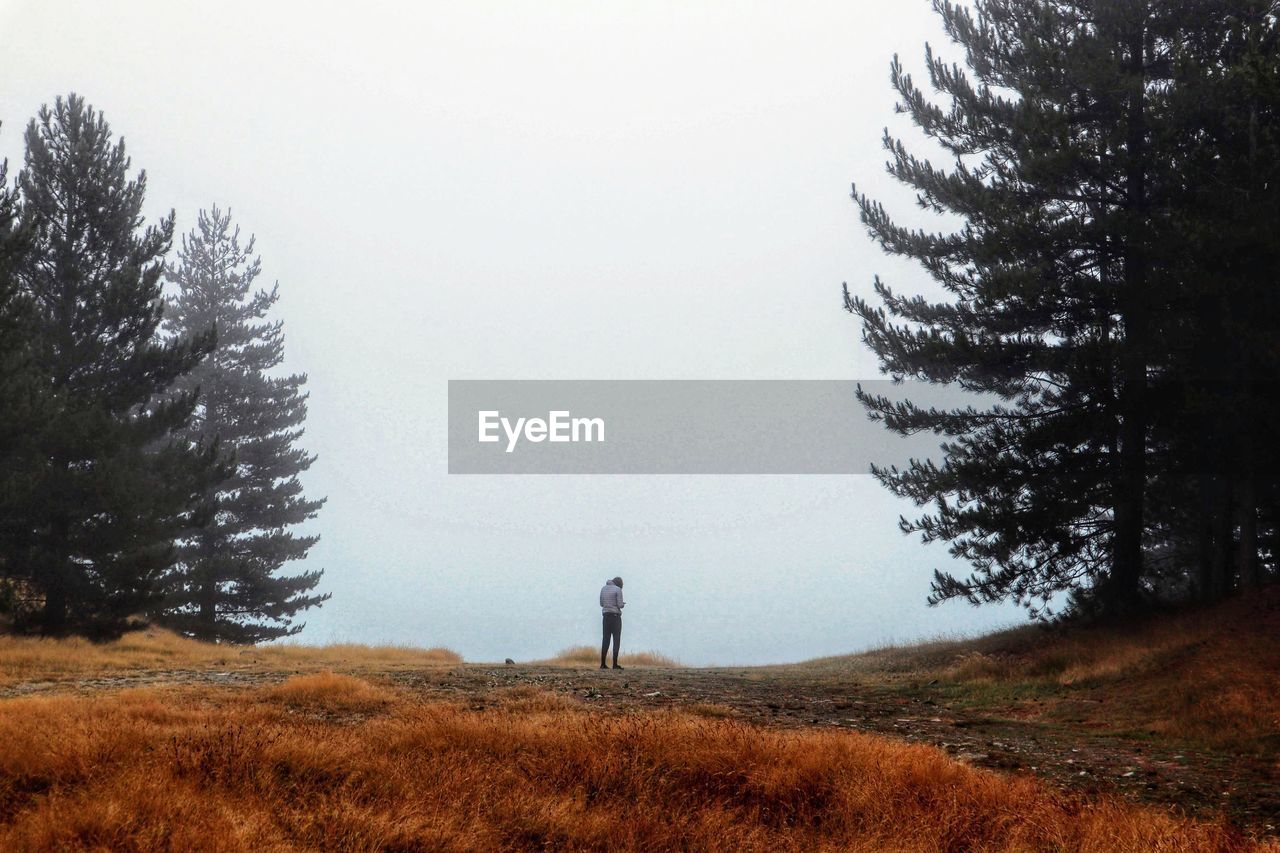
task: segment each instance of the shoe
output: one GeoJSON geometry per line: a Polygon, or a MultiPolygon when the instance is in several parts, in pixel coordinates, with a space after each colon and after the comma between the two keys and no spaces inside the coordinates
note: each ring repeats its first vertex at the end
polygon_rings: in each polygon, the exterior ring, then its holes
{"type": "Polygon", "coordinates": [[[617,664],[614,664],[612,668],[616,670],[621,670],[625,668],[617,664]]]}
{"type": "Polygon", "coordinates": [[[601,664],[600,669],[605,670],[609,669],[608,668],[605,664],[601,664]]]}

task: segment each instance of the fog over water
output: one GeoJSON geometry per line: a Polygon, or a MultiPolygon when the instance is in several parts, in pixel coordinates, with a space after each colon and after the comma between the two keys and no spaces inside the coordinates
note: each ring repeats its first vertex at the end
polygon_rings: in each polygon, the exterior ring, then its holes
{"type": "Polygon", "coordinates": [[[884,256],[864,235],[848,193],[851,180],[909,218],[914,199],[883,174],[882,127],[911,134],[894,112],[887,65],[896,51],[920,77],[924,40],[943,43],[927,3],[494,3],[0,2],[7,47],[0,57],[0,150],[19,167],[22,127],[42,103],[74,90],[102,109],[148,177],[148,207],[154,217],[176,208],[180,233],[192,227],[199,207],[222,204],[257,238],[266,280],[279,280],[289,369],[309,373],[311,398],[305,447],[321,457],[305,480],[308,494],[329,496],[306,568],[324,568],[328,605],[308,614],[300,640],[449,645],[470,660],[532,659],[599,639],[598,589],[607,576],[626,578],[625,650],[655,649],[691,664],[784,662],[946,633],[973,632],[1021,619],[1018,609],[924,605],[934,567],[955,567],[944,550],[900,535],[896,519],[916,508],[889,495],[869,476],[449,476],[446,471],[447,379],[709,379],[876,378],[875,362],[840,303],[840,282],[864,294],[877,273],[900,290],[927,290],[924,272],[884,256]]]}

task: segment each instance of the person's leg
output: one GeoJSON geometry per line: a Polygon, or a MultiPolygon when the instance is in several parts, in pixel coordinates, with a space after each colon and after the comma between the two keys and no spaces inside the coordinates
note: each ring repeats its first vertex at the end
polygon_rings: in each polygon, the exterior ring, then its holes
{"type": "Polygon", "coordinates": [[[620,614],[615,619],[613,625],[613,664],[614,668],[618,668],[618,658],[620,647],[620,639],[622,627],[622,619],[620,614]]]}
{"type": "Polygon", "coordinates": [[[600,663],[601,668],[607,668],[606,661],[610,643],[611,635],[610,614],[606,613],[603,616],[603,634],[600,663]]]}

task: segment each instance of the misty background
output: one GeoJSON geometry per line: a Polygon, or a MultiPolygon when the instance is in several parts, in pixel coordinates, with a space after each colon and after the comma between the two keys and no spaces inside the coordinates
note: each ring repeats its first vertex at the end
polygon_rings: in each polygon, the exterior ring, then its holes
{"type": "Polygon", "coordinates": [[[304,566],[322,569],[330,603],[306,614],[301,641],[447,645],[471,660],[532,659],[599,640],[598,589],[607,576],[627,579],[623,651],[654,649],[691,664],[784,662],[942,634],[969,633],[1020,620],[1016,607],[925,606],[932,569],[952,565],[944,547],[925,547],[897,532],[897,516],[915,511],[866,476],[448,476],[447,379],[859,379],[879,376],[854,319],[841,310],[840,283],[868,293],[873,275],[926,292],[923,272],[885,256],[866,238],[848,195],[850,181],[909,216],[913,198],[883,173],[882,127],[905,130],[886,77],[893,53],[919,72],[925,40],[944,46],[928,3],[426,3],[70,2],[0,2],[8,48],[0,58],[0,151],[19,169],[24,125],[41,104],[74,90],[102,110],[148,178],[148,206],[154,218],[176,208],[179,233],[192,227],[198,208],[220,203],[257,239],[266,282],[279,280],[288,369],[309,373],[310,411],[303,446],[320,458],[304,479],[307,495],[330,498],[310,530],[323,536],[304,566]]]}

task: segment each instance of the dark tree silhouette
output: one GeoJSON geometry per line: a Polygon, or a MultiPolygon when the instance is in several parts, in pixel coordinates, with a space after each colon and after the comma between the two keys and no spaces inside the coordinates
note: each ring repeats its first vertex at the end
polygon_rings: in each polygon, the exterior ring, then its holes
{"type": "Polygon", "coordinates": [[[25,222],[33,241],[20,266],[20,283],[31,314],[32,345],[46,405],[42,427],[29,438],[42,462],[25,489],[27,527],[9,570],[39,593],[39,613],[23,626],[54,634],[74,631],[102,637],[120,633],[130,616],[144,611],[152,601],[155,579],[172,562],[174,534],[190,524],[197,498],[214,467],[210,453],[198,453],[172,436],[189,421],[195,398],[169,392],[210,350],[214,339],[207,333],[161,343],[155,335],[162,313],[160,278],[173,227],[172,215],[153,226],[143,227],[141,214],[146,184],[144,172],[131,179],[123,141],[115,142],[104,118],[74,93],[39,112],[27,129],[24,168],[19,178],[25,222]]]}
{"type": "Polygon", "coordinates": [[[975,567],[968,579],[936,572],[932,601],[958,597],[976,603],[1013,597],[1039,613],[1059,591],[1072,591],[1115,613],[1137,608],[1147,583],[1144,556],[1153,519],[1148,508],[1153,410],[1158,409],[1151,382],[1170,361],[1162,348],[1177,279],[1185,278],[1182,221],[1170,213],[1186,193],[1187,137],[1175,129],[1184,78],[1200,72],[1187,58],[1211,49],[1224,23],[1220,3],[978,1],[973,8],[935,2],[947,33],[964,51],[967,71],[927,54],[928,81],[944,102],[935,103],[894,60],[891,77],[903,112],[953,159],[949,169],[935,167],[886,133],[890,173],[915,191],[921,208],[959,218],[958,229],[934,233],[898,225],[877,202],[854,191],[864,224],[887,252],[915,259],[948,294],[942,302],[900,295],[876,279],[877,305],[846,293],[846,304],[863,322],[864,337],[889,374],[960,386],[998,399],[995,404],[938,412],[863,394],[871,414],[899,433],[932,430],[948,437],[945,462],[876,471],[888,488],[933,510],[901,528],[951,545],[951,551],[975,567]]]}

